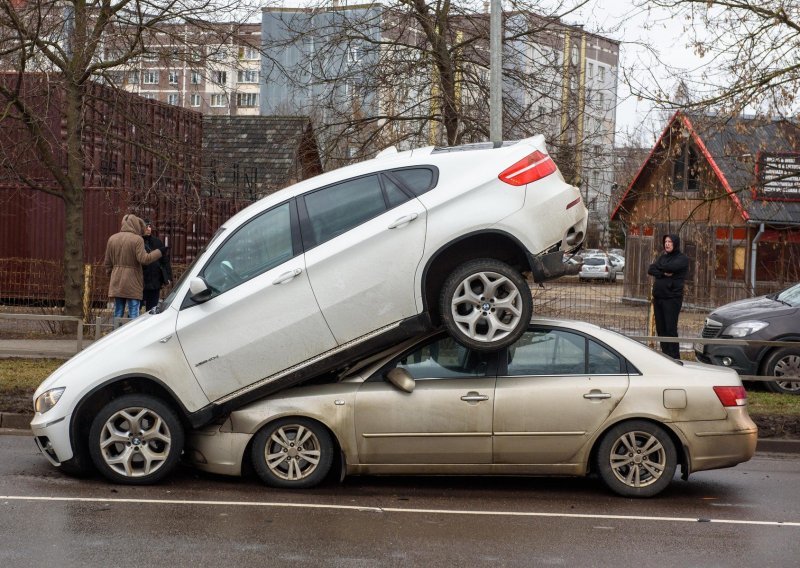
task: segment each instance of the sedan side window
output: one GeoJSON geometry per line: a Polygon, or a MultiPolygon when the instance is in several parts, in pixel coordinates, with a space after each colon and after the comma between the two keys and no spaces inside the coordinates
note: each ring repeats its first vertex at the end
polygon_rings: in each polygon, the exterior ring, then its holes
{"type": "Polygon", "coordinates": [[[537,330],[526,332],[516,343],[509,348],[508,376],[528,375],[557,375],[586,374],[586,339],[581,335],[561,330],[537,330]]]}
{"type": "Polygon", "coordinates": [[[620,357],[606,348],[594,341],[589,340],[588,361],[588,372],[591,374],[617,374],[624,373],[623,368],[623,363],[620,357]]]}
{"type": "Polygon", "coordinates": [[[378,176],[371,175],[327,187],[306,195],[304,199],[312,231],[311,246],[315,246],[335,237],[386,211],[386,205],[378,176]]]}
{"type": "Polygon", "coordinates": [[[396,362],[395,367],[406,369],[414,379],[445,378],[485,377],[487,369],[487,356],[483,353],[472,351],[456,342],[451,337],[445,337],[425,345],[406,355],[396,362]]]}
{"type": "Polygon", "coordinates": [[[216,296],[294,257],[292,242],[291,215],[291,205],[287,202],[272,209],[252,220],[234,233],[220,248],[204,268],[201,274],[216,296]]]}

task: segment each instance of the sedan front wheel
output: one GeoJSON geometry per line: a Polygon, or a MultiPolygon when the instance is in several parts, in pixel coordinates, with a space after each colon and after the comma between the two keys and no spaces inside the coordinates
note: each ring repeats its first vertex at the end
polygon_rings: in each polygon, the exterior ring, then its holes
{"type": "Polygon", "coordinates": [[[600,443],[596,458],[597,470],[605,484],[615,493],[628,497],[651,497],[659,493],[668,486],[674,476],[677,466],[677,452],[671,438],[661,426],[645,421],[631,421],[616,425],[604,435],[600,443]]]}
{"type": "Polygon", "coordinates": [[[319,484],[329,472],[333,460],[334,446],[330,434],[321,424],[305,418],[289,418],[276,421],[265,426],[254,437],[251,456],[254,468],[263,482],[274,487],[291,488],[308,488],[319,484]]]}

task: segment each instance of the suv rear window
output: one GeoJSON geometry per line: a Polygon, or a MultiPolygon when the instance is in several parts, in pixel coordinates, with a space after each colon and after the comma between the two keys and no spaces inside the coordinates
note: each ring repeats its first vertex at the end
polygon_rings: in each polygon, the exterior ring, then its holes
{"type": "Polygon", "coordinates": [[[391,171],[391,175],[399,180],[403,185],[414,193],[417,197],[435,187],[438,180],[438,172],[433,168],[426,168],[405,168],[391,171]]]}

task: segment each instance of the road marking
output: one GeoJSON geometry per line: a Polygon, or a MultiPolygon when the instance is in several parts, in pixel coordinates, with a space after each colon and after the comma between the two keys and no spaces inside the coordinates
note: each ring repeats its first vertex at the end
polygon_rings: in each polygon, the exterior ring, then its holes
{"type": "Polygon", "coordinates": [[[800,527],[800,522],[780,521],[764,521],[733,519],[713,519],[707,518],[593,514],[532,512],[522,511],[487,511],[440,509],[427,509],[321,504],[309,503],[252,502],[197,500],[104,498],[78,497],[9,496],[0,496],[0,501],[65,502],[171,505],[199,505],[249,507],[346,510],[362,512],[383,513],[430,514],[474,516],[538,517],[549,518],[598,519],[632,521],[696,522],[763,526],[800,527]]]}

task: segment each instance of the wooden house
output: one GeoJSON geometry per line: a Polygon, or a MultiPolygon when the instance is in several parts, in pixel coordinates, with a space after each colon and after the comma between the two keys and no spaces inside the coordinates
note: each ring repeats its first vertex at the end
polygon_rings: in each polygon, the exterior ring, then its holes
{"type": "Polygon", "coordinates": [[[781,289],[800,280],[800,126],[793,121],[757,118],[708,116],[679,111],[672,117],[642,166],[612,212],[611,219],[621,221],[626,228],[626,267],[624,297],[634,301],[647,301],[653,279],[647,275],[647,267],[662,251],[662,236],[668,233],[677,233],[681,236],[683,250],[692,261],[683,305],[710,308],[740,298],[781,289]]]}

